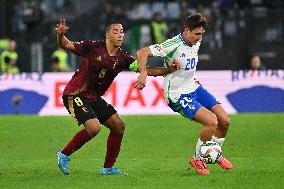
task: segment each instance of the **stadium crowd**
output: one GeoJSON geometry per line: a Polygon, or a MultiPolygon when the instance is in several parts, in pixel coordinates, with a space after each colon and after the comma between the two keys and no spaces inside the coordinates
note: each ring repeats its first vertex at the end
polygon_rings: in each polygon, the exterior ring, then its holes
{"type": "Polygon", "coordinates": [[[57,48],[55,43],[49,43],[54,40],[55,34],[51,27],[57,22],[58,18],[65,17],[70,24],[70,27],[74,27],[73,39],[79,39],[80,37],[97,39],[103,37],[104,33],[104,26],[107,21],[115,19],[121,22],[124,26],[126,34],[126,39],[125,48],[133,54],[141,47],[148,45],[154,42],[159,38],[171,37],[182,30],[182,18],[186,15],[193,14],[197,12],[201,13],[208,19],[209,23],[203,43],[203,53],[200,58],[203,60],[212,62],[200,69],[242,69],[250,67],[250,60],[253,55],[257,55],[261,57],[264,62],[271,58],[278,62],[282,58],[277,51],[269,54],[256,52],[254,46],[244,45],[244,41],[253,40],[250,44],[254,44],[254,41],[261,40],[268,42],[279,42],[283,39],[281,31],[281,17],[283,20],[283,14],[284,2],[280,0],[206,0],[202,1],[194,0],[179,0],[175,1],[169,0],[164,1],[136,0],[131,1],[127,0],[123,1],[111,0],[104,1],[100,0],[95,1],[85,0],[83,4],[80,0],[60,0],[56,1],[50,0],[19,0],[15,1],[1,1],[0,5],[6,12],[2,15],[8,15],[9,17],[0,17],[1,22],[4,26],[0,32],[0,40],[7,36],[16,40],[21,53],[19,55],[19,66],[21,71],[33,71],[30,65],[22,62],[32,62],[27,44],[31,47],[35,42],[40,44],[44,52],[42,57],[44,63],[42,71],[52,71],[52,64],[51,55],[57,48]],[[250,29],[256,25],[255,21],[262,20],[267,17],[271,17],[275,18],[275,14],[280,16],[279,24],[274,24],[272,28],[268,28],[261,34],[255,34],[250,29]],[[222,51],[230,51],[223,54],[234,54],[231,56],[240,57],[236,62],[238,66],[231,66],[225,65],[225,60],[215,60],[221,62],[220,67],[211,67],[215,64],[211,59],[222,51]],[[156,29],[160,27],[159,22],[163,22],[163,29],[156,29]],[[156,15],[160,15],[160,20],[156,21],[156,15]]]}

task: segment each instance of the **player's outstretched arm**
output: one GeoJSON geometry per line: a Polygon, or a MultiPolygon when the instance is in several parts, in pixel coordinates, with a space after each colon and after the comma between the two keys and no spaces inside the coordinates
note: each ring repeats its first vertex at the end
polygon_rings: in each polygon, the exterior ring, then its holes
{"type": "Polygon", "coordinates": [[[147,72],[148,76],[163,76],[174,72],[178,70],[179,68],[180,70],[181,64],[179,62],[175,61],[168,67],[147,67],[147,72]]]}
{"type": "Polygon", "coordinates": [[[147,47],[146,47],[137,51],[136,55],[137,55],[138,66],[140,74],[139,75],[137,79],[134,83],[134,87],[141,90],[146,86],[147,69],[146,65],[148,57],[151,55],[151,50],[147,47]]]}
{"type": "Polygon", "coordinates": [[[55,29],[55,30],[57,33],[57,43],[59,47],[65,49],[65,50],[74,51],[75,49],[74,44],[65,37],[65,33],[67,33],[67,32],[69,28],[69,27],[66,26],[66,23],[64,18],[61,18],[55,29]]]}

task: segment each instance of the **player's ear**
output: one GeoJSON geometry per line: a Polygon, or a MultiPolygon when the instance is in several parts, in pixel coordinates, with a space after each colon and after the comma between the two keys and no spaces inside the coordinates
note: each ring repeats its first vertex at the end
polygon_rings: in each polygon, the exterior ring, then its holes
{"type": "Polygon", "coordinates": [[[107,31],[105,35],[107,40],[108,38],[109,40],[109,33],[107,31]]]}
{"type": "Polygon", "coordinates": [[[190,29],[187,27],[185,27],[185,32],[189,32],[190,34],[190,29]]]}

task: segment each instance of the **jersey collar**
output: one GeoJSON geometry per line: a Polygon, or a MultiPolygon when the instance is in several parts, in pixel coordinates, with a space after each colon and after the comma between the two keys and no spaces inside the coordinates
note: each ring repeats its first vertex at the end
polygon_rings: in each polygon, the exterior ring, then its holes
{"type": "MultiPolygon", "coordinates": [[[[116,56],[117,57],[121,55],[123,51],[121,47],[119,47],[116,53],[115,58],[116,56]]],[[[103,40],[104,44],[104,47],[107,53],[107,51],[106,42],[107,41],[103,40]]],[[[115,56],[112,56],[110,57],[114,57],[115,56]]],[[[110,56],[108,53],[107,54],[110,56]]]]}
{"type": "Polygon", "coordinates": [[[185,41],[182,35],[182,32],[181,34],[180,32],[179,37],[185,46],[188,46],[185,41]]]}

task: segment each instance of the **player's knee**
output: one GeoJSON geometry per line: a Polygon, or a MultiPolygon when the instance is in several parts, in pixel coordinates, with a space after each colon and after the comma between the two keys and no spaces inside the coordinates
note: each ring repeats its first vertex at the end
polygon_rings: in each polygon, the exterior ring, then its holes
{"type": "Polygon", "coordinates": [[[121,120],[119,122],[118,120],[115,124],[115,125],[112,130],[113,131],[116,133],[121,134],[123,134],[125,129],[125,122],[121,120]]]}
{"type": "Polygon", "coordinates": [[[223,129],[227,130],[229,128],[230,124],[230,119],[227,115],[226,117],[224,117],[220,119],[219,120],[218,125],[223,129]]]}
{"type": "Polygon", "coordinates": [[[91,137],[94,137],[95,136],[100,132],[101,128],[100,122],[96,119],[91,119],[87,121],[86,120],[85,124],[84,124],[87,131],[91,137]]]}
{"type": "Polygon", "coordinates": [[[204,127],[206,127],[207,131],[210,131],[210,133],[214,133],[216,129],[218,124],[217,117],[216,118],[215,114],[213,114],[209,116],[203,124],[204,127]]]}
{"type": "Polygon", "coordinates": [[[218,122],[217,118],[215,114],[212,114],[208,119],[206,125],[208,127],[212,129],[213,130],[215,130],[217,128],[218,122]]]}
{"type": "Polygon", "coordinates": [[[87,130],[91,137],[93,137],[97,135],[100,131],[101,130],[101,126],[99,125],[94,125],[90,127],[89,126],[87,130]]]}

